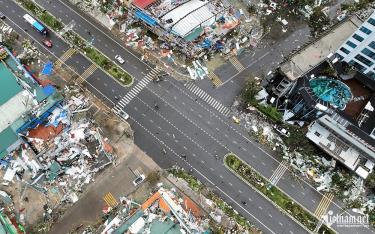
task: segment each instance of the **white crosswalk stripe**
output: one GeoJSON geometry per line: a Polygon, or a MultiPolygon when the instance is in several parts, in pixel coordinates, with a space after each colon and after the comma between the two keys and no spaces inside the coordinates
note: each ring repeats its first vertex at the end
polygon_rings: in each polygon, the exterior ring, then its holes
{"type": "Polygon", "coordinates": [[[288,162],[286,161],[282,161],[278,166],[272,175],[269,180],[272,185],[276,185],[283,175],[286,170],[287,170],[288,162]]]}
{"type": "Polygon", "coordinates": [[[153,69],[139,82],[118,102],[114,108],[117,110],[124,108],[124,107],[132,101],[134,97],[135,97],[150,83],[160,70],[159,68],[154,68],[156,69],[153,69]]]}
{"type": "Polygon", "coordinates": [[[207,103],[219,112],[223,114],[227,117],[230,115],[230,109],[226,107],[222,104],[216,100],[204,91],[197,86],[191,82],[184,86],[190,91],[207,103]]]}

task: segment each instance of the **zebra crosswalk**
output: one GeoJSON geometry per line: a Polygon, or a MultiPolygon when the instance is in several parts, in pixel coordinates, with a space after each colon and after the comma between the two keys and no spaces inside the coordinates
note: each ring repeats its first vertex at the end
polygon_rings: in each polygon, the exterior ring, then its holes
{"type": "Polygon", "coordinates": [[[322,216],[326,214],[326,212],[330,205],[334,197],[334,194],[330,193],[325,193],[327,194],[324,194],[319,204],[314,213],[315,216],[320,219],[322,216]]]}
{"type": "Polygon", "coordinates": [[[232,64],[238,71],[239,72],[243,71],[244,69],[245,71],[245,68],[236,57],[230,57],[229,60],[232,64]]]}
{"type": "Polygon", "coordinates": [[[219,112],[223,114],[227,117],[228,117],[231,111],[229,111],[231,110],[216,100],[204,91],[194,84],[194,83],[191,82],[186,85],[186,88],[200,98],[211,106],[219,112]]]}
{"type": "Polygon", "coordinates": [[[119,204],[118,203],[116,199],[112,194],[113,193],[108,192],[103,198],[103,199],[107,204],[107,205],[111,207],[115,207],[119,204]]]}
{"type": "Polygon", "coordinates": [[[283,175],[287,169],[288,163],[287,161],[282,161],[278,166],[274,172],[269,179],[269,180],[272,185],[276,185],[283,175]]]}
{"type": "Polygon", "coordinates": [[[80,85],[82,83],[97,70],[97,66],[95,64],[91,64],[80,76],[78,81],[80,85]]]}
{"type": "Polygon", "coordinates": [[[222,83],[223,85],[223,83],[217,75],[213,72],[209,72],[208,75],[209,79],[210,78],[214,85],[216,87],[220,86],[222,83]]]}
{"type": "Polygon", "coordinates": [[[127,104],[129,104],[131,100],[139,94],[142,90],[144,88],[149,84],[158,73],[161,70],[158,68],[154,68],[156,69],[153,69],[140,81],[118,102],[115,107],[115,109],[120,109],[124,108],[127,104]]]}
{"type": "Polygon", "coordinates": [[[63,55],[56,61],[55,62],[55,67],[57,68],[61,67],[61,65],[65,63],[76,51],[76,49],[72,48],[70,48],[66,51],[65,51],[63,55]]]}

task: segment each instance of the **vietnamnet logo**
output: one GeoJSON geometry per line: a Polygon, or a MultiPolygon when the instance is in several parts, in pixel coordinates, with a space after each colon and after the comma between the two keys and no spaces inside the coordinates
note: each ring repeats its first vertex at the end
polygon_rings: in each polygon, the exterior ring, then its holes
{"type": "Polygon", "coordinates": [[[339,227],[358,227],[362,226],[369,227],[369,216],[367,215],[360,215],[362,214],[355,215],[351,215],[346,213],[344,214],[333,214],[333,211],[330,210],[324,217],[323,215],[323,219],[328,225],[336,224],[338,228],[339,227]]]}

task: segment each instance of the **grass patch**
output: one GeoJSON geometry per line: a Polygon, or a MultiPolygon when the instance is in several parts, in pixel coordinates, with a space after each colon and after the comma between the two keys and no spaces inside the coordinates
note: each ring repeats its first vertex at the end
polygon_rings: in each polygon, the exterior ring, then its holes
{"type": "Polygon", "coordinates": [[[256,102],[254,106],[262,113],[268,117],[274,122],[278,123],[282,122],[282,113],[278,111],[276,107],[270,106],[265,106],[261,104],[257,103],[256,102]]]}
{"type": "MultiPolygon", "coordinates": [[[[270,187],[267,180],[252,169],[251,167],[246,164],[235,155],[233,154],[228,154],[225,159],[225,164],[234,171],[245,180],[270,199],[287,213],[296,219],[308,229],[314,231],[318,223],[318,219],[313,216],[313,215],[298,204],[293,201],[288,195],[284,193],[275,186],[270,187]]],[[[330,229],[324,225],[319,229],[319,233],[335,233],[330,229]]]]}
{"type": "Polygon", "coordinates": [[[241,100],[243,108],[247,108],[248,106],[252,106],[265,115],[270,118],[273,122],[278,123],[282,122],[282,113],[278,111],[275,107],[268,105],[267,106],[260,104],[256,98],[257,93],[261,90],[254,80],[250,80],[252,81],[247,82],[244,89],[242,91],[241,96],[241,100]]]}

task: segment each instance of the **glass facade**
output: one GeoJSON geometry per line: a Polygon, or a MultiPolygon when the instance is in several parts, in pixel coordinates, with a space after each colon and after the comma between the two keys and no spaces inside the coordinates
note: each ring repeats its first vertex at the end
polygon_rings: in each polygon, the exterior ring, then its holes
{"type": "Polygon", "coordinates": [[[374,26],[375,26],[375,19],[371,18],[369,18],[369,20],[367,22],[374,26]]]}
{"type": "Polygon", "coordinates": [[[355,60],[356,59],[366,65],[370,67],[371,66],[373,65],[373,61],[372,63],[370,60],[359,54],[355,56],[355,60]]]}
{"type": "Polygon", "coordinates": [[[375,43],[373,40],[368,46],[373,49],[375,50],[375,43]]]}
{"type": "Polygon", "coordinates": [[[365,55],[371,58],[371,59],[375,60],[375,53],[372,51],[366,48],[364,48],[361,52],[365,55]]]}
{"type": "Polygon", "coordinates": [[[365,39],[357,34],[354,34],[352,37],[358,41],[361,42],[365,39]]]}
{"type": "Polygon", "coordinates": [[[350,41],[347,41],[346,44],[353,48],[356,48],[358,46],[356,44],[350,41]]]}
{"type": "Polygon", "coordinates": [[[350,51],[343,47],[341,47],[340,50],[346,54],[349,54],[350,52],[350,51]]]}
{"type": "Polygon", "coordinates": [[[348,63],[358,69],[359,71],[363,72],[366,68],[357,62],[353,60],[352,60],[348,63]]]}
{"type": "Polygon", "coordinates": [[[366,34],[368,35],[372,33],[373,32],[369,29],[363,26],[361,26],[360,28],[360,32],[361,31],[366,34]]]}
{"type": "Polygon", "coordinates": [[[371,78],[374,79],[375,79],[375,72],[371,71],[369,71],[366,75],[371,78]]]}

